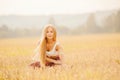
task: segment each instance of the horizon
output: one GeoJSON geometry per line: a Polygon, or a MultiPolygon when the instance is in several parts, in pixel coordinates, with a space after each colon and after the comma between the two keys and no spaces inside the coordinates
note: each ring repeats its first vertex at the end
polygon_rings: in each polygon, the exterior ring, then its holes
{"type": "Polygon", "coordinates": [[[120,11],[120,10],[110,10],[108,11],[100,11],[92,13],[78,14],[64,14],[48,15],[39,15],[41,14],[37,15],[4,15],[0,16],[0,25],[1,27],[5,25],[13,29],[18,28],[27,28],[29,29],[34,27],[39,28],[43,27],[46,23],[47,24],[51,19],[53,24],[54,23],[58,26],[62,26],[66,27],[70,29],[72,29],[84,24],[87,20],[90,15],[94,14],[95,20],[97,25],[102,26],[103,22],[105,18],[106,17],[110,15],[112,15],[112,13],[115,13],[120,11]],[[64,19],[64,23],[63,21],[64,19]]]}

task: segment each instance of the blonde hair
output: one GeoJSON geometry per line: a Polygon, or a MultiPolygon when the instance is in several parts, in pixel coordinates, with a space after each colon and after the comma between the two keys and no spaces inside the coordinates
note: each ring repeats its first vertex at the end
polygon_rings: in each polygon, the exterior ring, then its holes
{"type": "Polygon", "coordinates": [[[54,33],[53,40],[54,41],[56,42],[56,37],[57,33],[55,27],[53,25],[49,24],[45,26],[42,32],[42,36],[41,41],[39,46],[40,58],[41,65],[44,65],[45,67],[46,59],[46,48],[47,40],[46,33],[48,28],[51,27],[52,28],[54,33]]]}

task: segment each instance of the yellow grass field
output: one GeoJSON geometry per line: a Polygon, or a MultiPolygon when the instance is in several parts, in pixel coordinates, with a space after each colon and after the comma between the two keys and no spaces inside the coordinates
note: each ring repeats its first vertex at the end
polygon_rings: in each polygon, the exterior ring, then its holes
{"type": "Polygon", "coordinates": [[[96,35],[92,35],[66,36],[58,36],[58,38],[64,49],[64,64],[61,66],[47,67],[47,68],[43,70],[40,68],[36,68],[35,70],[32,68],[28,66],[32,61],[32,59],[31,59],[34,54],[34,52],[33,52],[37,44],[37,42],[39,39],[39,37],[19,38],[4,39],[0,39],[0,80],[120,80],[120,34],[94,34],[96,35]]]}

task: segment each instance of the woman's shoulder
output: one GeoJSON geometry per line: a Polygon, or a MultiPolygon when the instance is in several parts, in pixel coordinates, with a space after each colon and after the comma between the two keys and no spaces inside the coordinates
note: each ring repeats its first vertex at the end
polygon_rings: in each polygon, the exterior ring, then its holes
{"type": "Polygon", "coordinates": [[[63,49],[63,48],[59,41],[56,41],[56,47],[55,48],[56,50],[63,49]]]}
{"type": "Polygon", "coordinates": [[[61,45],[60,41],[56,41],[56,47],[58,46],[62,46],[61,45]]]}

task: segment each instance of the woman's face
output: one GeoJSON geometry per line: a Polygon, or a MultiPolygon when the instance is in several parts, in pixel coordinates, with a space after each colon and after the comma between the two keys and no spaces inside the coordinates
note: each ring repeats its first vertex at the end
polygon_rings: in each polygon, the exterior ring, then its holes
{"type": "Polygon", "coordinates": [[[46,34],[47,39],[53,39],[54,33],[53,29],[50,27],[48,27],[46,34]]]}

